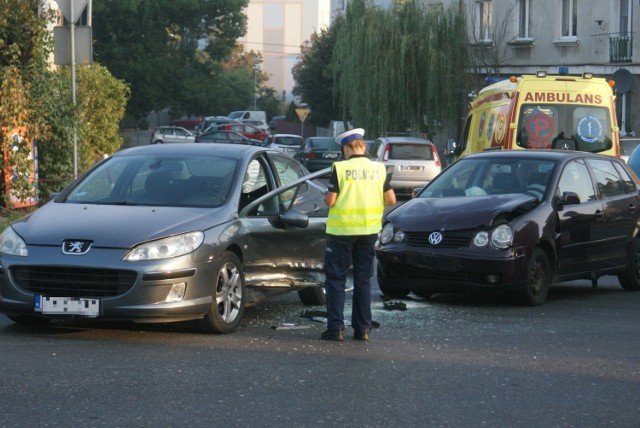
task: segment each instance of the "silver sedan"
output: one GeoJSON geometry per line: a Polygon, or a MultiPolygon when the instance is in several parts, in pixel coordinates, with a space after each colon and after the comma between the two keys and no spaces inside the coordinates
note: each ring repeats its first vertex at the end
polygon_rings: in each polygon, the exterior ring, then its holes
{"type": "Polygon", "coordinates": [[[94,167],[39,210],[7,227],[0,236],[0,312],[19,323],[47,322],[52,319],[90,318],[131,320],[137,322],[195,321],[204,332],[229,333],[238,327],[245,308],[271,295],[296,290],[305,304],[324,304],[322,269],[327,208],[324,204],[320,185],[314,180],[324,172],[310,174],[299,163],[282,152],[254,146],[218,144],[173,144],[137,147],[121,151],[94,167]]]}

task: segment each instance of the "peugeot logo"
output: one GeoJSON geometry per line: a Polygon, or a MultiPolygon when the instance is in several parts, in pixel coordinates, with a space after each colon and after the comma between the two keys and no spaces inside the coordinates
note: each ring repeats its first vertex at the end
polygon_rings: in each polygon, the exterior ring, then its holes
{"type": "Polygon", "coordinates": [[[436,232],[432,232],[428,237],[428,240],[431,245],[437,245],[441,243],[443,238],[442,234],[440,232],[434,231],[436,232]]]}
{"type": "Polygon", "coordinates": [[[82,240],[63,240],[62,250],[63,254],[72,255],[82,255],[87,253],[91,247],[92,241],[82,240]]]}

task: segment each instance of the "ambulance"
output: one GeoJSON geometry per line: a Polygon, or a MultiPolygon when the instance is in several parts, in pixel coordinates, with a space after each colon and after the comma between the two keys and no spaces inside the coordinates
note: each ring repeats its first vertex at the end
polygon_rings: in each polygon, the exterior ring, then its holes
{"type": "Polygon", "coordinates": [[[447,146],[447,151],[454,159],[485,150],[516,149],[552,149],[585,151],[620,157],[619,131],[615,111],[614,82],[595,77],[590,73],[584,73],[581,77],[565,75],[548,75],[543,71],[534,75],[524,75],[497,82],[482,89],[470,105],[470,110],[462,132],[459,144],[451,139],[447,146]]]}

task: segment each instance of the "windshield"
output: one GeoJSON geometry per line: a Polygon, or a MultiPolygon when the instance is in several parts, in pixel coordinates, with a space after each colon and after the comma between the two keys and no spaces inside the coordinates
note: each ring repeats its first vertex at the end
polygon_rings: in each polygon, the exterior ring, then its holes
{"type": "Polygon", "coordinates": [[[297,137],[279,137],[275,140],[275,144],[281,145],[294,146],[300,146],[302,142],[301,138],[297,137]]]}
{"type": "Polygon", "coordinates": [[[112,157],[103,163],[85,177],[66,195],[64,202],[71,203],[118,205],[141,205],[195,207],[217,207],[223,204],[229,193],[237,161],[228,158],[209,156],[157,156],[153,157],[132,155],[112,157]]]}
{"type": "Polygon", "coordinates": [[[435,180],[431,181],[417,197],[419,198],[460,197],[471,197],[517,193],[527,193],[541,201],[547,193],[549,181],[555,166],[555,162],[537,159],[507,158],[501,157],[476,159],[464,158],[458,161],[442,172],[435,180]]]}
{"type": "Polygon", "coordinates": [[[332,138],[319,138],[315,139],[309,139],[308,147],[315,149],[330,150],[341,151],[341,146],[332,138]]]}
{"type": "Polygon", "coordinates": [[[520,108],[519,126],[516,139],[516,143],[519,147],[533,149],[554,149],[577,150],[591,152],[599,152],[604,151],[611,147],[612,141],[611,124],[609,120],[609,109],[602,107],[568,104],[559,104],[537,105],[525,104],[520,108]]]}

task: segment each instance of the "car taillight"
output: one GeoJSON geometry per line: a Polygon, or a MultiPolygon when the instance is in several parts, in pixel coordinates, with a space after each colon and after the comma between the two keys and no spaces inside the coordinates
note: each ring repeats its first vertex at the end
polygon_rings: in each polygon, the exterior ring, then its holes
{"type": "Polygon", "coordinates": [[[434,144],[431,147],[434,159],[435,159],[436,166],[440,167],[441,166],[439,157],[437,151],[434,144]]]}
{"type": "Polygon", "coordinates": [[[316,157],[316,156],[315,152],[308,152],[307,157],[308,159],[312,159],[316,157]]]}
{"type": "Polygon", "coordinates": [[[389,157],[389,145],[386,145],[385,148],[383,156],[383,161],[388,161],[389,157]]]}

